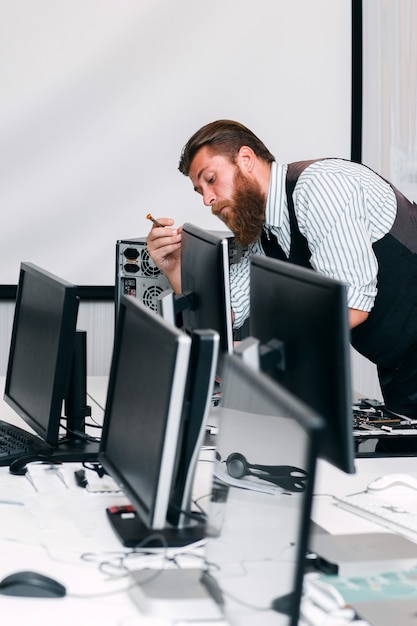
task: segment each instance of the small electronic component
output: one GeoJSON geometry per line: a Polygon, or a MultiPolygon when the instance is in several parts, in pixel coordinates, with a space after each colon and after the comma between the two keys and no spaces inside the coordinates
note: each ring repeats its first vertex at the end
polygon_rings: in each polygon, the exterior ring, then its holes
{"type": "Polygon", "coordinates": [[[151,214],[152,213],[148,213],[145,218],[153,222],[153,224],[154,224],[159,227],[165,227],[155,219],[151,214]]]}

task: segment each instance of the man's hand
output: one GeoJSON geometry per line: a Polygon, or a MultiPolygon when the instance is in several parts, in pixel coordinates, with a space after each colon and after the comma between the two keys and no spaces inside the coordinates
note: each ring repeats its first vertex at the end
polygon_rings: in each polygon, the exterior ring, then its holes
{"type": "Polygon", "coordinates": [[[158,218],[157,222],[163,226],[154,225],[148,234],[146,242],[148,251],[155,264],[166,276],[175,292],[180,294],[181,290],[181,250],[182,226],[178,228],[173,228],[174,220],[171,218],[158,218]]]}

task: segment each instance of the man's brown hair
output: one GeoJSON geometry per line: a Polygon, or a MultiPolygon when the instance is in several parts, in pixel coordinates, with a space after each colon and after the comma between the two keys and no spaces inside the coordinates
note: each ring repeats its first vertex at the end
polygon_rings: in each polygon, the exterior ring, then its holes
{"type": "Polygon", "coordinates": [[[242,146],[247,146],[251,148],[258,157],[269,163],[275,161],[274,157],[259,138],[251,131],[243,125],[237,122],[229,120],[219,120],[210,123],[204,126],[191,137],[183,148],[179,163],[179,171],[188,177],[191,163],[195,155],[202,147],[207,146],[211,148],[213,152],[226,155],[233,163],[236,155],[242,146]]]}

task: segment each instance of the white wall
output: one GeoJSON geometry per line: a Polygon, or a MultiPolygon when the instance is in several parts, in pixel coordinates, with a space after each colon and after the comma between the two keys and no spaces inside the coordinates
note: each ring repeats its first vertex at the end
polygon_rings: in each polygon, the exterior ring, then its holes
{"type": "MultiPolygon", "coordinates": [[[[387,0],[376,2],[372,0],[363,0],[363,124],[362,161],[396,185],[400,190],[412,200],[417,201],[417,4],[414,0],[387,0]]],[[[371,363],[356,353],[353,353],[353,388],[368,396],[382,398],[375,368],[371,363]]]]}
{"type": "Polygon", "coordinates": [[[364,22],[363,105],[364,110],[363,129],[363,162],[375,169],[393,183],[410,199],[417,201],[417,3],[413,0],[385,0],[379,3],[372,0],[364,0],[363,5],[364,22]]]}
{"type": "Polygon", "coordinates": [[[216,118],[234,118],[248,125],[265,141],[279,161],[330,156],[350,157],[350,106],[351,84],[350,59],[350,0],[212,0],[208,5],[194,0],[0,0],[0,205],[4,222],[0,231],[0,284],[16,284],[21,260],[32,261],[75,283],[91,285],[114,285],[114,246],[117,239],[143,236],[150,229],[145,214],[172,215],[178,224],[188,220],[205,227],[218,228],[218,224],[191,189],[190,183],[177,170],[181,148],[194,130],[216,118]]]}
{"type": "MultiPolygon", "coordinates": [[[[178,224],[187,221],[218,230],[219,224],[192,191],[190,182],[177,171],[180,150],[191,134],[203,124],[218,118],[235,118],[251,127],[267,144],[278,160],[287,161],[326,156],[350,157],[351,41],[350,0],[212,0],[208,5],[194,0],[0,0],[0,204],[3,222],[0,232],[0,284],[17,284],[20,261],[31,261],[79,285],[114,285],[115,240],[143,236],[150,229],[145,214],[172,215],[178,224]]],[[[86,303],[81,306],[79,327],[88,328],[89,374],[108,374],[113,336],[113,305],[109,303],[86,303]]],[[[0,301],[0,375],[5,373],[14,304],[0,301]]]]}
{"type": "MultiPolygon", "coordinates": [[[[78,328],[87,331],[87,374],[93,376],[109,375],[113,344],[115,308],[113,302],[88,302],[81,302],[78,317],[78,328]]],[[[6,376],[9,349],[14,313],[14,302],[0,301],[0,376],[6,376]]]]}

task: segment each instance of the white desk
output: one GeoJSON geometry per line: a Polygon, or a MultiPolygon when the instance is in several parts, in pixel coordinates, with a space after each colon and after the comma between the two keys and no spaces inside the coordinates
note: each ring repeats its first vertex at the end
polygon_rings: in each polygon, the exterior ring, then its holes
{"type": "MultiPolygon", "coordinates": [[[[16,612],[15,623],[45,624],[45,619],[63,624],[66,616],[71,615],[71,623],[87,624],[92,623],[107,626],[128,626],[133,625],[166,626],[180,623],[159,620],[142,615],[127,591],[129,582],[126,577],[118,578],[121,570],[110,566],[130,551],[121,546],[108,521],[105,510],[108,505],[127,503],[125,496],[117,494],[92,494],[76,485],[73,472],[82,465],[68,463],[60,467],[66,485],[44,465],[31,464],[28,472],[38,491],[25,476],[12,476],[6,467],[0,468],[1,499],[18,502],[23,504],[0,504],[0,548],[2,555],[0,562],[0,579],[13,572],[29,569],[48,575],[66,585],[67,595],[62,599],[34,599],[0,596],[0,608],[16,612]],[[80,558],[85,552],[91,555],[88,560],[80,558]],[[107,561],[111,563],[102,570],[100,564],[107,561]]],[[[286,564],[273,559],[265,565],[270,551],[260,564],[249,558],[248,565],[256,576],[256,589],[253,588],[253,577],[245,577],[245,572],[228,570],[222,583],[229,592],[244,600],[251,598],[259,606],[266,607],[278,593],[281,578],[286,586],[286,564]]],[[[227,616],[233,626],[288,626],[287,617],[272,611],[255,611],[229,599],[227,616]]],[[[107,378],[89,379],[88,386],[94,419],[100,420],[105,403],[107,378]]],[[[213,452],[208,452],[208,463],[202,460],[198,469],[196,492],[207,496],[201,503],[203,507],[210,502],[213,452]]],[[[183,567],[202,567],[205,549],[194,550],[189,557],[183,548],[179,560],[183,567]]],[[[0,400],[0,418],[22,425],[21,421],[4,402],[0,400]]],[[[161,568],[161,557],[142,558],[142,564],[161,568]]],[[[260,495],[256,522],[269,503],[262,503],[260,495]]],[[[129,568],[141,567],[140,562],[130,559],[129,568]]],[[[246,499],[247,494],[238,490],[236,497],[246,499]]],[[[272,523],[274,515],[264,515],[271,520],[269,532],[273,532],[272,523]]],[[[211,556],[215,547],[216,539],[211,539],[211,556]]],[[[287,557],[294,560],[295,551],[287,557]]],[[[240,562],[240,555],[236,555],[236,562],[240,562]]],[[[221,626],[221,621],[210,624],[221,626]]],[[[189,626],[197,622],[188,621],[189,626]]]]}
{"type": "MultiPolygon", "coordinates": [[[[124,500],[123,496],[115,495],[91,494],[75,485],[74,470],[82,467],[80,463],[63,465],[61,471],[68,488],[61,481],[58,477],[40,465],[32,465],[29,471],[37,488],[38,493],[26,477],[10,475],[8,467],[0,467],[1,500],[0,505],[0,578],[17,571],[32,570],[51,576],[66,586],[67,594],[63,599],[35,599],[0,596],[0,613],[17,624],[27,623],[35,626],[47,623],[102,624],[106,626],[128,626],[141,623],[141,617],[126,591],[128,580],[113,580],[99,572],[97,560],[106,560],[108,551],[123,552],[121,545],[107,522],[105,510],[106,506],[124,500]],[[90,562],[81,560],[80,556],[84,551],[94,554],[90,562]],[[7,500],[23,504],[4,504],[7,500]]],[[[22,426],[22,421],[2,399],[0,405],[0,416],[3,420],[22,426]]],[[[105,399],[107,379],[89,380],[89,390],[101,400],[105,399]]],[[[102,412],[93,404],[93,415],[99,421],[102,417],[102,412]]],[[[146,624],[152,624],[152,620],[144,620],[146,624]]]]}
{"type": "MultiPolygon", "coordinates": [[[[38,492],[26,477],[10,475],[7,467],[0,468],[1,500],[15,501],[23,504],[0,504],[0,579],[13,572],[28,569],[46,574],[62,582],[67,587],[67,595],[61,599],[35,599],[0,596],[0,611],[17,624],[27,623],[36,626],[47,623],[96,624],[103,626],[170,626],[174,622],[143,616],[127,592],[129,583],[126,577],[119,578],[120,570],[109,565],[102,571],[99,565],[105,562],[117,563],[117,556],[127,555],[128,550],[123,548],[109,525],[105,511],[108,505],[127,502],[121,494],[93,494],[76,486],[73,473],[82,464],[65,464],[61,469],[66,485],[43,465],[31,465],[30,472],[38,492]],[[88,560],[80,558],[85,552],[90,554],[88,560]]],[[[356,460],[357,474],[348,475],[333,468],[325,462],[319,462],[312,519],[330,533],[383,531],[383,529],[334,506],[328,494],[345,494],[363,489],[373,477],[393,471],[417,474],[417,460],[413,458],[372,458],[356,460]]],[[[271,626],[280,626],[288,623],[286,618],[271,611],[257,613],[231,603],[229,618],[232,626],[251,626],[256,623],[271,626]]],[[[259,603],[264,604],[277,593],[277,564],[271,563],[271,575],[265,576],[265,566],[259,578],[259,603]]],[[[105,405],[107,378],[89,379],[89,392],[98,403],[92,403],[94,417],[100,418],[99,405],[105,405]]],[[[209,494],[211,486],[211,464],[202,462],[199,468],[198,494],[209,494]]],[[[245,577],[231,576],[225,583],[231,593],[244,591],[245,577]]],[[[5,402],[0,400],[0,418],[21,425],[20,420],[5,402]]],[[[180,559],[183,566],[196,567],[196,556],[204,555],[201,549],[192,556],[183,555],[180,559]]],[[[141,564],[155,565],[155,557],[151,557],[141,564]]],[[[140,567],[140,563],[131,560],[128,567],[140,567]]]]}
{"type": "MultiPolygon", "coordinates": [[[[392,473],[403,473],[417,476],[417,459],[412,457],[382,458],[360,458],[355,461],[357,472],[353,475],[348,475],[330,466],[325,462],[319,461],[313,504],[312,520],[331,535],[379,533],[391,532],[386,528],[340,508],[336,504],[332,496],[341,496],[363,491],[372,480],[380,476],[392,473]]],[[[368,619],[371,626],[411,623],[409,619],[416,614],[417,602],[410,592],[410,597],[406,600],[407,593],[398,593],[398,599],[395,599],[395,593],[390,600],[390,591],[380,594],[384,602],[371,601],[372,593],[367,602],[356,602],[357,612],[368,619]]],[[[366,578],[366,572],[358,568],[354,575],[366,578]]],[[[378,589],[377,575],[373,583],[369,583],[370,589],[374,583],[378,589]]],[[[315,543],[313,534],[310,543],[314,551],[315,543]]],[[[320,532],[317,528],[312,528],[313,533],[320,532]]],[[[411,620],[414,624],[415,617],[411,620]]],[[[358,560],[362,555],[358,554],[358,560]]],[[[387,574],[387,580],[391,577],[387,574]]]]}
{"type": "Polygon", "coordinates": [[[96,623],[107,625],[142,623],[138,620],[138,613],[126,592],[127,581],[113,581],[99,572],[96,562],[83,562],[80,558],[81,553],[88,551],[96,554],[95,559],[106,559],[106,550],[121,551],[121,546],[112,532],[105,517],[105,507],[121,497],[88,494],[85,490],[75,486],[73,471],[79,468],[81,464],[66,464],[61,470],[69,489],[54,474],[48,473],[44,466],[32,466],[29,471],[39,491],[37,493],[26,477],[12,476],[5,467],[0,468],[1,499],[20,502],[24,504],[0,504],[0,546],[2,557],[0,561],[0,578],[19,570],[34,570],[48,575],[58,580],[67,587],[67,596],[62,599],[31,599],[0,596],[0,612],[11,616],[14,612],[14,621],[18,624],[68,623],[66,616],[71,615],[72,622],[81,624],[96,623]]]}
{"type": "Polygon", "coordinates": [[[324,461],[319,460],[314,492],[315,496],[313,503],[312,520],[329,533],[334,534],[369,532],[388,532],[384,528],[343,510],[335,505],[332,496],[337,495],[344,495],[364,490],[370,481],[379,476],[391,473],[405,473],[417,476],[417,457],[375,457],[373,458],[360,458],[355,460],[356,473],[352,475],[346,474],[335,468],[324,461]]]}
{"type": "MultiPolygon", "coordinates": [[[[185,624],[185,622],[162,620],[143,615],[128,593],[129,580],[118,567],[120,559],[132,551],[122,547],[107,519],[106,506],[128,503],[123,494],[92,494],[76,485],[73,472],[83,466],[79,463],[64,463],[59,469],[64,482],[44,464],[30,464],[27,476],[12,476],[7,467],[0,467],[1,502],[0,529],[0,579],[16,571],[31,570],[48,575],[65,585],[68,594],[62,599],[35,599],[0,596],[0,610],[14,615],[14,621],[19,624],[44,625],[45,621],[64,624],[68,615],[72,624],[99,624],[105,626],[167,626],[185,624]]],[[[243,626],[255,623],[265,626],[288,626],[288,618],[272,611],[259,613],[232,601],[230,605],[230,624],[243,626]]],[[[214,451],[202,452],[195,489],[198,495],[206,496],[200,503],[202,507],[209,504],[212,485],[214,451]]],[[[275,562],[260,579],[254,594],[260,605],[267,606],[269,600],[277,594],[277,563],[275,562]]],[[[100,421],[106,397],[107,378],[94,378],[87,381],[94,420],[100,421]]],[[[177,562],[183,567],[202,567],[206,548],[169,550],[169,557],[178,552],[177,562]]],[[[171,566],[160,555],[128,559],[127,567],[134,569],[148,566],[158,568],[171,566]]],[[[225,584],[230,592],[245,598],[245,576],[239,571],[237,576],[227,574],[225,584]]],[[[0,418],[22,427],[22,420],[0,399],[0,418]]],[[[223,620],[209,622],[212,626],[222,626],[223,620]]],[[[191,620],[186,622],[190,626],[198,623],[191,620]]],[[[198,626],[204,626],[200,619],[198,626]]]]}
{"type": "MultiPolygon", "coordinates": [[[[68,624],[99,624],[103,626],[137,626],[144,624],[151,626],[166,626],[172,622],[142,615],[128,593],[129,579],[121,576],[122,570],[108,566],[106,572],[100,571],[100,564],[106,562],[117,563],[117,557],[126,555],[129,551],[123,547],[110,526],[105,511],[109,505],[128,503],[121,493],[95,494],[76,486],[73,472],[82,467],[81,463],[68,463],[60,467],[62,480],[44,465],[31,464],[28,472],[37,490],[27,477],[11,475],[7,467],[0,467],[0,579],[16,571],[31,570],[48,575],[65,585],[68,594],[60,599],[19,598],[0,595],[0,613],[15,623],[36,626],[47,623],[68,624]],[[81,557],[88,552],[88,560],[81,557]]],[[[91,402],[93,416],[98,422],[103,418],[99,406],[105,406],[107,377],[88,379],[88,391],[97,402],[91,402]]],[[[0,418],[30,430],[4,401],[0,400],[0,418]]],[[[153,556],[144,561],[131,559],[128,567],[161,566],[161,558],[153,556]]],[[[196,567],[196,558],[184,555],[179,559],[183,566],[196,567]]],[[[211,485],[211,473],[204,477],[205,485],[211,485]]],[[[94,484],[95,473],[87,470],[94,484]]],[[[203,465],[203,469],[209,469],[210,465],[203,465]]]]}

